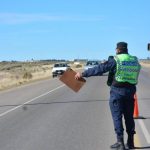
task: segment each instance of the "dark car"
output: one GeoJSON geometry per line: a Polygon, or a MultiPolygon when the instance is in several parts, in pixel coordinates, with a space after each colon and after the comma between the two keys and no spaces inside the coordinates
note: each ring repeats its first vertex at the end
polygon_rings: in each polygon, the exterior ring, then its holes
{"type": "Polygon", "coordinates": [[[97,61],[87,61],[87,62],[84,68],[86,70],[90,68],[92,68],[98,65],[100,63],[97,61]]]}

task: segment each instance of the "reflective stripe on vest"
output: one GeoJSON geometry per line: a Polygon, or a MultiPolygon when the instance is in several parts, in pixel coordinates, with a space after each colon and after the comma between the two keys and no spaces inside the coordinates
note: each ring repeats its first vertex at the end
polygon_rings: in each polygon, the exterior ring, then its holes
{"type": "Polygon", "coordinates": [[[138,61],[137,57],[129,55],[130,54],[118,54],[120,55],[116,55],[114,58],[116,62],[117,66],[116,69],[115,78],[117,82],[127,82],[133,84],[137,84],[138,82],[138,78],[141,66],[140,65],[138,61]]]}

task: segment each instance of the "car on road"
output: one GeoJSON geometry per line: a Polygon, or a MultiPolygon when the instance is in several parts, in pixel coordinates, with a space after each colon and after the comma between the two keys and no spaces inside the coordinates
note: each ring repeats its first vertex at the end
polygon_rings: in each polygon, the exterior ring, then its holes
{"type": "MultiPolygon", "coordinates": [[[[93,60],[89,60],[88,62],[87,60],[85,67],[84,65],[84,70],[89,70],[87,69],[92,68],[100,64],[100,61],[93,60]]],[[[99,74],[102,75],[104,74],[99,74]]]]}
{"type": "Polygon", "coordinates": [[[99,61],[91,60],[93,61],[89,60],[91,61],[87,61],[85,67],[84,65],[84,70],[86,70],[90,68],[92,68],[98,65],[99,63],[99,61]]]}
{"type": "Polygon", "coordinates": [[[52,69],[52,76],[53,78],[57,76],[62,75],[66,70],[70,68],[70,66],[66,63],[55,63],[52,69]]]}

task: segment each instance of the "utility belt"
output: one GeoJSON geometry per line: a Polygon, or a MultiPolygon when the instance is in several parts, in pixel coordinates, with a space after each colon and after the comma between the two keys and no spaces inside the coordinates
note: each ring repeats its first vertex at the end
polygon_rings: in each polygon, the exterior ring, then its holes
{"type": "Polygon", "coordinates": [[[120,87],[128,87],[128,88],[136,86],[134,85],[136,84],[132,84],[128,82],[121,82],[113,81],[112,86],[118,87],[122,88],[120,87]]]}

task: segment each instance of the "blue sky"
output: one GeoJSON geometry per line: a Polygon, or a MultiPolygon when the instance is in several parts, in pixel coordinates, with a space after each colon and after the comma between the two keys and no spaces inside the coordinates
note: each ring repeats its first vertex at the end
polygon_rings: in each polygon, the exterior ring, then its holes
{"type": "Polygon", "coordinates": [[[147,45],[150,41],[150,21],[149,17],[150,11],[150,0],[21,0],[1,0],[0,3],[0,61],[5,60],[20,60],[41,59],[67,59],[71,60],[76,58],[93,59],[107,59],[109,55],[115,55],[115,51],[116,43],[120,41],[128,42],[129,53],[137,56],[140,58],[145,58],[150,57],[150,52],[147,51],[147,45]]]}

